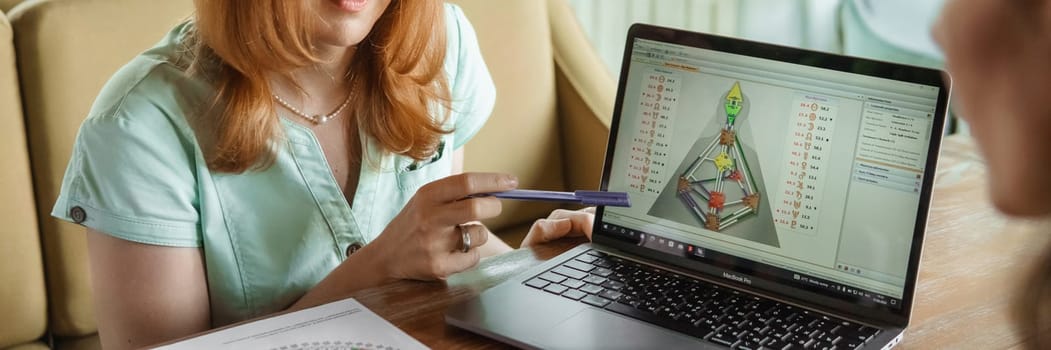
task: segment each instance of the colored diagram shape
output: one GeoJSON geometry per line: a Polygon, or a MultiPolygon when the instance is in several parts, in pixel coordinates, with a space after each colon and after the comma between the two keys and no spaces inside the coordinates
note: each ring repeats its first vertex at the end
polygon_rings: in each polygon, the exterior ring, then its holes
{"type": "Polygon", "coordinates": [[[741,112],[744,99],[739,82],[735,82],[724,101],[726,120],[720,133],[678,178],[677,195],[685,206],[701,221],[705,228],[718,232],[734,225],[758,213],[761,194],[757,187],[734,126],[741,112]]]}

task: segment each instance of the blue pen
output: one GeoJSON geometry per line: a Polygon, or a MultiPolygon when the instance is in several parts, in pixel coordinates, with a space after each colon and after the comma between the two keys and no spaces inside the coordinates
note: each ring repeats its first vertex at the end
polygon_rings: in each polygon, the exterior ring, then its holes
{"type": "Polygon", "coordinates": [[[630,200],[627,192],[614,192],[578,190],[574,192],[543,191],[537,190],[512,190],[510,191],[489,193],[474,195],[470,197],[478,197],[491,196],[499,198],[521,200],[550,201],[577,203],[585,205],[599,205],[623,207],[630,207],[630,200]]]}

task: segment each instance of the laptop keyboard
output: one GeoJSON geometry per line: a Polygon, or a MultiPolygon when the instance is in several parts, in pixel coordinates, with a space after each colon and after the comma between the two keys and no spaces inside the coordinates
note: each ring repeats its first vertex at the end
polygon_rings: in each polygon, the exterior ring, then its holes
{"type": "Polygon", "coordinates": [[[526,281],[524,285],[671,329],[736,349],[857,349],[878,333],[878,329],[825,315],[638,263],[593,250],[589,250],[565,262],[526,281]]]}

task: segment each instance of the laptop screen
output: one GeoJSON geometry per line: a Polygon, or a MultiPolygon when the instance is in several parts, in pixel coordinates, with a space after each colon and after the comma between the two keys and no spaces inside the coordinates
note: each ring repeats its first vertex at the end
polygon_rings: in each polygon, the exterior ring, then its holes
{"type": "Polygon", "coordinates": [[[941,123],[936,123],[939,87],[799,64],[637,38],[632,42],[626,63],[612,155],[607,155],[607,190],[629,192],[633,205],[629,208],[605,207],[598,223],[604,236],[666,255],[726,267],[719,277],[747,284],[762,279],[867,306],[901,310],[919,213],[927,208],[921,202],[932,133],[940,133],[941,123]]]}

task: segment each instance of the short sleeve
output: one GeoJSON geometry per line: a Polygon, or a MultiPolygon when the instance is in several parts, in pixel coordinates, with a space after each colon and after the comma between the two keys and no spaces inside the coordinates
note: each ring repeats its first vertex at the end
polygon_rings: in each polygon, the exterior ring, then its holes
{"type": "Polygon", "coordinates": [[[199,247],[202,243],[198,222],[199,216],[195,166],[194,145],[156,102],[132,93],[122,99],[119,108],[108,114],[89,117],[81,126],[63,181],[60,194],[51,214],[57,218],[79,224],[121,239],[147,244],[182,247],[199,247]]]}
{"type": "Polygon", "coordinates": [[[450,77],[454,130],[454,150],[463,146],[482,128],[492,112],[496,97],[495,85],[482,56],[474,29],[458,6],[446,4],[446,19],[448,30],[447,40],[449,47],[446,65],[450,68],[450,77]]]}

